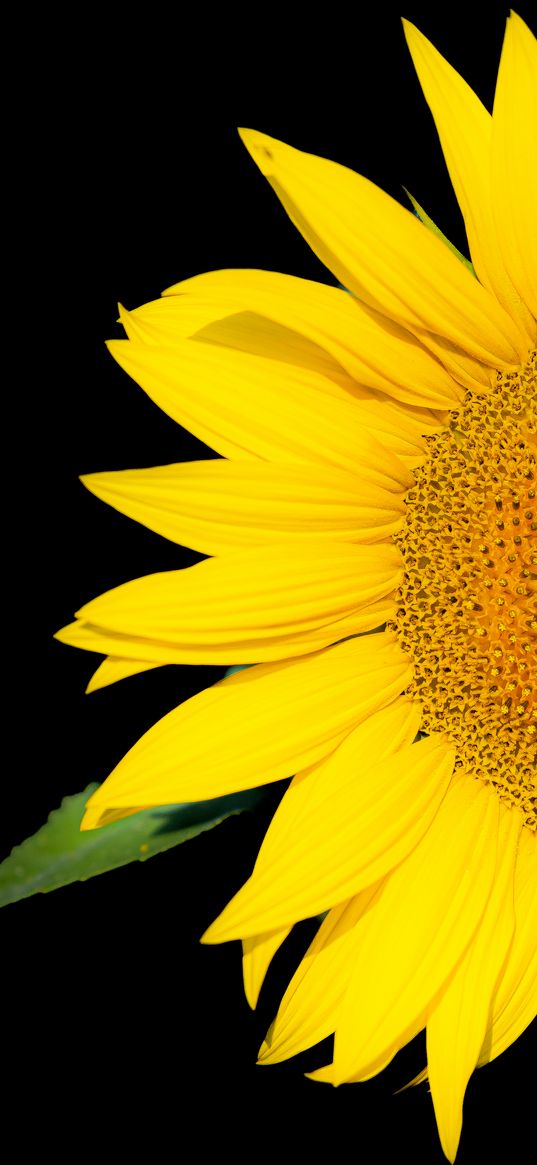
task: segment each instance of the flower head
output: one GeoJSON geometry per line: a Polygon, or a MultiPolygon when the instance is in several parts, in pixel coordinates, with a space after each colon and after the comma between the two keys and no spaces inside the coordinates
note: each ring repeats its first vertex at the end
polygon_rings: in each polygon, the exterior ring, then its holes
{"type": "Polygon", "coordinates": [[[210,557],[193,567],[136,579],[86,604],[60,639],[106,655],[91,683],[94,688],[167,662],[250,665],[176,708],[142,737],[88,803],[84,828],[93,828],[147,806],[208,798],[292,776],[266,835],[252,876],[204,936],[207,942],[243,940],[246,996],[254,1006],[272,957],[295,922],[328,911],[290,985],[259,1056],[264,1063],[283,1060],[335,1033],[333,1061],[312,1076],[335,1084],[366,1079],[380,1071],[419,1030],[427,1030],[427,1068],[443,1151],[454,1161],[460,1134],[465,1087],[472,1072],[508,1047],[535,1015],[537,994],[537,693],[536,642],[537,266],[535,132],[537,121],[537,46],[524,22],[513,13],[507,25],[492,117],[462,79],[414,27],[405,23],[408,44],[436,125],[468,234],[470,265],[436,231],[358,174],[252,131],[240,131],[247,147],[302,234],[346,290],[263,271],[218,271],[179,283],[156,302],[120,315],[128,337],[108,345],[119,363],[169,415],[215,449],[221,459],[87,477],[86,483],[98,496],[158,532],[210,557]]]}

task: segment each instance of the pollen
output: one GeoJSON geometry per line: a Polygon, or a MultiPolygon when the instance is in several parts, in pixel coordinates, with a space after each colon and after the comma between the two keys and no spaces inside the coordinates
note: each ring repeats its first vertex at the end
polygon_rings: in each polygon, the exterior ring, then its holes
{"type": "Polygon", "coordinates": [[[413,657],[414,677],[408,693],[422,702],[421,730],[425,733],[443,732],[457,750],[457,767],[493,787],[503,801],[521,810],[529,829],[537,828],[537,352],[524,367],[508,373],[498,373],[494,390],[487,396],[469,393],[443,433],[427,438],[428,457],[415,471],[415,485],[407,495],[405,524],[394,538],[404,557],[405,574],[397,596],[398,610],[390,625],[397,632],[402,648],[413,657]]]}

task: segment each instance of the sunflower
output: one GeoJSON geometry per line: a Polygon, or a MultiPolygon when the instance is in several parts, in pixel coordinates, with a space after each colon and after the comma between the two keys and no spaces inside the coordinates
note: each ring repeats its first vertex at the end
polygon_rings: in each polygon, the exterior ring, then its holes
{"type": "Polygon", "coordinates": [[[282,1061],[334,1034],[333,1061],[310,1075],[335,1085],[373,1077],[421,1030],[426,1027],[428,1076],[443,1150],[453,1162],[460,1137],[464,1093],[470,1074],[510,1046],[535,1015],[537,994],[536,604],[537,200],[537,45],[526,25],[513,13],[507,23],[492,117],[460,76],[414,26],[405,22],[406,39],[436,126],[467,231],[471,263],[458,253],[420,209],[408,211],[359,174],[247,129],[242,140],[306,240],[340,283],[337,287],[258,270],[218,271],[188,279],[141,308],[120,314],[128,338],[108,344],[114,358],[163,410],[221,455],[214,460],[87,476],[84,484],[107,503],[157,532],[208,557],[192,567],[137,578],[85,604],[60,640],[104,655],[90,689],[166,663],[246,665],[173,710],[143,736],[89,801],[82,828],[94,828],[149,806],[208,798],[292,777],[269,827],[252,875],[203,937],[208,943],[242,939],[246,996],[253,1007],[272,957],[298,920],[325,915],[289,987],[259,1055],[262,1063],[282,1061]]]}

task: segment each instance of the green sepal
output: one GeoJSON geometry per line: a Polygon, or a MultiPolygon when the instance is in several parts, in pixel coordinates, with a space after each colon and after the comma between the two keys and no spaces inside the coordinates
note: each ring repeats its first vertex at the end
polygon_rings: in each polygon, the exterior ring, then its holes
{"type": "Polygon", "coordinates": [[[137,860],[142,861],[194,837],[220,823],[230,816],[255,807],[266,794],[266,789],[247,790],[210,800],[147,809],[97,829],[80,832],[80,825],[87,800],[98,786],[92,783],[84,792],[64,798],[60,807],[51,813],[47,822],[35,834],[13,849],[11,853],[0,865],[0,907],[40,892],[47,892],[79,880],[84,880],[137,860]]]}
{"type": "Polygon", "coordinates": [[[434,233],[455,255],[468,269],[475,278],[475,271],[472,264],[455,246],[447,237],[427,214],[417,201],[404,186],[403,188],[404,192],[410,201],[416,215],[424,225],[434,233]]]}

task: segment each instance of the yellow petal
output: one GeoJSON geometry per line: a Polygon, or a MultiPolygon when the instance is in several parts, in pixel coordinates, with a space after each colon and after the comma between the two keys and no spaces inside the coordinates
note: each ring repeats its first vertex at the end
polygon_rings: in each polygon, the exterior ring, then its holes
{"type": "Polygon", "coordinates": [[[302,960],[285,993],[276,1017],[259,1052],[259,1063],[277,1063],[301,1052],[319,1042],[334,1032],[338,1012],[348,983],[355,940],[355,926],[375,901],[379,888],[387,879],[383,879],[346,902],[332,909],[322,923],[305,956],[302,960]]]}
{"type": "Polygon", "coordinates": [[[62,641],[100,651],[113,635],[125,658],[162,660],[178,663],[256,663],[308,653],[345,637],[378,627],[382,600],[388,600],[385,615],[394,609],[393,594],[403,572],[399,552],[393,545],[366,547],[320,543],[302,549],[258,548],[232,556],[210,559],[180,571],[169,571],[133,580],[90,601],[77,613],[88,641],[78,635],[76,625],[56,634],[62,641]]]}
{"type": "Polygon", "coordinates": [[[334,1084],[333,1071],[333,1063],[331,1063],[309,1073],[305,1073],[306,1077],[313,1080],[324,1083],[334,1084]]]}
{"type": "Polygon", "coordinates": [[[231,654],[237,645],[250,657],[242,662],[259,662],[258,650],[268,649],[271,640],[292,646],[296,638],[306,651],[309,632],[313,640],[336,635],[340,621],[393,591],[402,579],[402,561],[397,547],[387,544],[372,547],[319,543],[299,548],[262,547],[219,558],[211,558],[182,570],[161,572],[130,581],[88,602],[77,613],[78,618],[99,628],[122,635],[156,640],[176,646],[179,662],[217,662],[231,644],[231,654]]]}
{"type": "MultiPolygon", "coordinates": [[[[305,1074],[308,1078],[320,1082],[336,1085],[336,1080],[333,1062],[325,1066],[310,1073],[305,1074]]],[[[392,1060],[394,1056],[390,1055],[387,1059],[382,1059],[375,1065],[374,1070],[367,1075],[356,1078],[356,1082],[366,1080],[379,1073],[385,1069],[392,1060]]]]}
{"type": "MultiPolygon", "coordinates": [[[[153,301],[131,311],[120,308],[120,319],[129,339],[147,344],[169,347],[193,337],[199,341],[249,353],[262,359],[295,365],[299,368],[314,370],[333,382],[334,392],[352,391],[355,381],[333,355],[305,334],[307,329],[294,328],[291,314],[286,312],[285,300],[280,305],[280,310],[268,315],[256,310],[249,293],[239,289],[234,293],[193,293],[170,296],[153,301]]],[[[293,278],[267,273],[280,280],[293,278]]],[[[295,284],[306,283],[296,278],[295,284]]]]}
{"type": "Polygon", "coordinates": [[[305,364],[307,358],[310,367],[330,378],[333,392],[351,391],[356,397],[375,394],[418,409],[425,421],[429,410],[423,406],[452,408],[462,397],[461,386],[481,390],[491,386],[492,371],[443,338],[427,335],[427,348],[408,330],[344,291],[289,276],[258,270],[223,270],[196,276],[168,290],[162,298],[120,316],[129,337],[170,346],[188,336],[203,342],[238,348],[281,359],[286,351],[288,361],[305,364]],[[269,332],[267,317],[261,313],[293,322],[293,338],[298,331],[314,338],[337,362],[339,373],[318,354],[322,351],[297,354],[297,340],[284,350],[280,332],[269,332]],[[234,304],[238,307],[234,315],[223,316],[234,304]],[[341,370],[346,369],[347,379],[342,378],[341,370]],[[254,303],[258,305],[258,313],[252,310],[254,303]],[[249,310],[237,310],[246,304],[249,310]]]}
{"type": "Polygon", "coordinates": [[[139,663],[143,660],[154,666],[169,664],[194,663],[202,664],[257,663],[304,655],[352,635],[368,633],[381,628],[393,615],[395,607],[395,592],[390,592],[386,597],[372,602],[329,623],[296,632],[273,628],[266,628],[265,638],[261,635],[237,640],[227,639],[220,643],[204,642],[200,633],[200,643],[187,645],[172,641],[126,634],[94,625],[84,620],[77,620],[58,631],[55,636],[59,641],[79,649],[117,656],[139,663]]]}
{"type": "Polygon", "coordinates": [[[108,656],[99,666],[93,674],[86,688],[88,694],[116,682],[159,666],[158,664],[132,659],[108,656]]]}
{"type": "Polygon", "coordinates": [[[285,351],[297,361],[305,362],[349,389],[357,391],[364,386],[410,404],[429,407],[451,407],[461,394],[440,363],[426,351],[411,333],[341,290],[308,280],[261,270],[224,270],[200,275],[176,285],[164,293],[165,298],[126,314],[124,324],[129,335],[143,335],[135,329],[143,327],[145,339],[167,344],[171,339],[195,335],[198,340],[234,347],[249,344],[249,350],[274,357],[285,351]],[[293,350],[289,341],[286,349],[276,346],[278,334],[268,329],[268,320],[292,330],[293,350]],[[298,334],[315,345],[314,350],[300,349],[295,338],[298,334]],[[341,378],[341,368],[352,378],[351,384],[341,378]]]}
{"type": "Polygon", "coordinates": [[[537,319],[537,241],[536,218],[537,194],[537,169],[535,162],[537,147],[537,42],[527,26],[516,13],[511,12],[507,25],[499,69],[493,110],[492,179],[494,194],[494,213],[503,262],[522,300],[537,319]]]}
{"type": "Polygon", "coordinates": [[[387,632],[346,641],[302,659],[275,664],[263,664],[238,672],[184,703],[164,717],[139,740],[91,799],[84,823],[87,829],[97,825],[105,809],[145,804],[157,805],[204,799],[286,778],[329,753],[354,725],[388,703],[408,684],[411,673],[408,657],[398,648],[393,635],[387,632]]]}
{"type": "Polygon", "coordinates": [[[90,474],[82,478],[84,485],[104,501],[163,536],[206,554],[217,555],[258,545],[281,543],[300,545],[306,540],[321,538],[328,541],[367,543],[381,541],[400,527],[404,513],[403,490],[372,465],[367,468],[358,465],[354,474],[338,469],[303,465],[271,465],[257,461],[238,462],[217,459],[144,469],[90,474]]]}
{"type": "Polygon", "coordinates": [[[479,1060],[480,1065],[491,1061],[503,1052],[515,1041],[537,1014],[537,945],[535,937],[537,933],[537,836],[524,829],[521,835],[515,875],[515,931],[512,944],[498,984],[492,1006],[490,1025],[484,1041],[479,1060]]]}
{"type": "Polygon", "coordinates": [[[375,464],[390,478],[408,487],[412,479],[399,459],[382,446],[368,429],[359,401],[334,396],[330,382],[319,374],[270,361],[263,361],[246,353],[188,340],[181,345],[168,349],[120,340],[109,342],[108,348],[118,362],[170,416],[224,456],[240,460],[256,458],[281,464],[292,462],[331,465],[352,471],[357,463],[367,466],[375,464]]]}
{"type": "Polygon", "coordinates": [[[235,555],[210,559],[181,570],[160,572],[127,582],[87,602],[76,614],[80,619],[121,634],[160,639],[179,644],[204,642],[206,636],[212,635],[216,644],[244,632],[246,638],[259,633],[278,636],[289,630],[308,631],[339,617],[361,603],[365,605],[398,583],[401,566],[399,550],[390,544],[373,547],[309,545],[298,553],[287,548],[286,555],[271,548],[258,548],[235,555]]]}
{"type": "Polygon", "coordinates": [[[286,927],[247,938],[243,942],[243,977],[246,999],[252,1009],[256,1007],[260,991],[268,969],[273,957],[288,935],[291,928],[286,927]]]}
{"type": "MultiPolygon", "coordinates": [[[[154,345],[159,338],[161,346],[169,349],[179,345],[179,359],[186,339],[194,333],[195,342],[218,344],[231,351],[248,352],[258,357],[257,370],[270,380],[275,374],[274,360],[278,360],[277,373],[282,380],[286,378],[281,362],[286,355],[281,350],[281,326],[250,311],[218,318],[225,309],[221,301],[215,306],[212,297],[208,304],[190,293],[151,302],[132,313],[123,312],[121,317],[130,339],[142,340],[147,329],[154,345]],[[201,318],[208,320],[207,326],[194,331],[201,318]],[[248,331],[249,347],[245,346],[244,331],[248,331]],[[134,329],[131,319],[138,321],[134,329]]],[[[425,452],[426,446],[422,434],[435,426],[429,410],[402,405],[383,394],[381,398],[371,390],[359,386],[337,362],[319,349],[319,358],[313,351],[299,360],[293,348],[289,362],[301,365],[302,375],[319,374],[313,383],[348,403],[350,395],[356,401],[363,422],[390,451],[415,463],[417,456],[425,452]]],[[[386,339],[391,339],[392,363],[398,374],[405,341],[389,335],[386,326],[376,341],[386,360],[386,339]]],[[[451,397],[445,393],[435,399],[439,403],[449,403],[451,407],[462,398],[462,390],[448,377],[451,387],[451,397]]],[[[420,371],[414,360],[412,371],[415,384],[420,371]]],[[[280,305],[280,312],[285,318],[285,300],[282,308],[279,296],[272,295],[280,305]]],[[[352,303],[351,297],[334,289],[324,288],[329,292],[333,290],[352,303]]],[[[251,296],[250,291],[244,291],[242,297],[245,304],[251,296]]],[[[301,343],[310,343],[297,336],[301,343]]]]}
{"type": "Polygon", "coordinates": [[[521,357],[520,334],[510,317],[491,295],[417,218],[368,180],[337,164],[299,151],[254,130],[240,130],[241,137],[263,174],[268,178],[294,222],[323,262],[327,264],[344,286],[374,308],[416,333],[426,345],[428,332],[445,338],[472,356],[493,367],[519,363],[521,357]]]}
{"type": "Polygon", "coordinates": [[[435,121],[450,176],[464,219],[473,264],[478,278],[490,290],[518,324],[528,348],[535,337],[535,324],[510,280],[502,260],[492,206],[491,162],[492,150],[492,118],[472,89],[414,25],[404,20],[403,24],[408,45],[421,85],[435,121]]]}
{"type": "Polygon", "coordinates": [[[413,737],[419,725],[419,711],[405,701],[381,711],[358,728],[311,774],[293,784],[283,799],[291,801],[292,822],[289,828],[287,805],[276,813],[265,838],[252,876],[205,934],[202,941],[221,942],[290,924],[315,915],[356,894],[385,875],[411,852],[428,828],[444,796],[452,774],[455,753],[436,738],[398,749],[397,735],[408,725],[413,737]]]}
{"type": "Polygon", "coordinates": [[[427,1049],[429,1078],[441,1144],[448,1161],[454,1162],[461,1133],[464,1094],[471,1074],[476,1066],[487,1027],[493,993],[510,945],[514,929],[513,884],[517,847],[523,823],[522,815],[502,806],[498,839],[497,863],[491,895],[482,920],[473,940],[432,1010],[427,1022],[427,1049]]]}
{"type": "Polygon", "coordinates": [[[495,867],[500,802],[483,784],[465,777],[454,780],[425,836],[406,860],[391,873],[372,907],[355,927],[356,942],[347,991],[337,1016],[334,1055],[335,1074],[339,1083],[367,1072],[375,1061],[405,1045],[419,1018],[445,983],[471,941],[481,921],[490,894],[495,867]]]}

